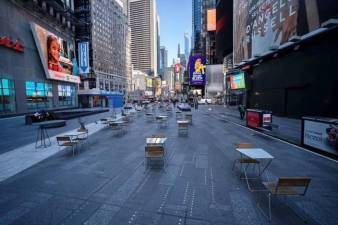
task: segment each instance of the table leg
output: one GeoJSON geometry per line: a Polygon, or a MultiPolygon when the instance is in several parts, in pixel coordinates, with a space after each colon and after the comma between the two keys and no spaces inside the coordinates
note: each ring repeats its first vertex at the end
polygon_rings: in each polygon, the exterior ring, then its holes
{"type": "Polygon", "coordinates": [[[38,144],[41,139],[40,138],[40,134],[41,136],[40,132],[41,132],[40,126],[37,131],[36,141],[35,148],[38,148],[42,145],[40,143],[40,146],[38,144]]]}
{"type": "Polygon", "coordinates": [[[261,171],[259,168],[259,175],[261,178],[261,176],[271,163],[272,161],[272,159],[270,159],[263,168],[261,171]]]}

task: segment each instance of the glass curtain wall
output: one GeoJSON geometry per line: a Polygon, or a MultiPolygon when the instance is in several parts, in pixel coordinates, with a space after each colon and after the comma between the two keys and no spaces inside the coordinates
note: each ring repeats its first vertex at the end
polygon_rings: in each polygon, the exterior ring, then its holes
{"type": "Polygon", "coordinates": [[[13,80],[5,79],[0,79],[0,114],[8,114],[15,113],[16,109],[15,98],[14,84],[13,80]]]}
{"type": "Polygon", "coordinates": [[[71,106],[75,107],[76,105],[75,97],[76,92],[75,91],[75,87],[71,85],[58,85],[58,94],[59,106],[71,106]]]}
{"type": "Polygon", "coordinates": [[[28,111],[40,110],[52,108],[53,104],[53,102],[52,85],[48,83],[29,81],[28,80],[25,84],[26,88],[26,93],[27,107],[28,111]]]}

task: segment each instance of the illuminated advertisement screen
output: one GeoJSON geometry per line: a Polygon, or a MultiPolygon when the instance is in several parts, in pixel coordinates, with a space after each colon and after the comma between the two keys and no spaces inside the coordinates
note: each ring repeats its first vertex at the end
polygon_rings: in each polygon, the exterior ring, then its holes
{"type": "Polygon", "coordinates": [[[189,62],[189,70],[190,84],[193,85],[205,85],[205,72],[206,62],[205,58],[199,55],[194,55],[196,56],[191,56],[189,62]]]}
{"type": "Polygon", "coordinates": [[[209,9],[211,10],[207,10],[207,30],[210,31],[215,31],[216,29],[216,9],[209,9]]]}
{"type": "Polygon", "coordinates": [[[41,60],[45,70],[46,76],[49,80],[50,79],[65,81],[75,83],[80,83],[80,78],[77,76],[78,72],[78,67],[76,59],[74,44],[63,39],[53,33],[38,25],[33,23],[31,23],[32,32],[40,55],[41,60]]]}
{"type": "Polygon", "coordinates": [[[233,90],[237,89],[241,89],[245,88],[245,84],[244,73],[240,73],[240,74],[231,75],[230,78],[230,88],[233,90]]]}

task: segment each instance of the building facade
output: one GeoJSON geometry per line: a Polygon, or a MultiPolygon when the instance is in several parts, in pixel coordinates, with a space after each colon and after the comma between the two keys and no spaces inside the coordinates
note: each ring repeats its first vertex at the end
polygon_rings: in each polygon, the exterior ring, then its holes
{"type": "Polygon", "coordinates": [[[117,92],[126,94],[128,86],[128,65],[127,61],[128,53],[128,30],[129,26],[128,22],[129,4],[128,0],[110,1],[98,1],[80,0],[75,2],[75,9],[76,15],[82,23],[79,23],[77,30],[77,38],[78,42],[88,41],[90,48],[90,73],[82,75],[82,84],[79,91],[80,107],[104,107],[108,106],[108,97],[117,92]]]}
{"type": "Polygon", "coordinates": [[[164,71],[167,66],[168,66],[168,51],[165,46],[161,46],[160,49],[160,59],[159,63],[160,67],[160,75],[162,76],[164,75],[164,71]]]}
{"type": "Polygon", "coordinates": [[[156,0],[130,0],[130,15],[131,37],[131,56],[133,67],[136,70],[142,71],[151,76],[157,76],[157,35],[156,22],[157,18],[156,9],[156,0]]]}
{"type": "Polygon", "coordinates": [[[166,81],[166,84],[168,87],[169,92],[172,94],[175,92],[175,76],[173,67],[166,67],[164,70],[164,79],[162,80],[166,81]]]}
{"type": "Polygon", "coordinates": [[[188,60],[190,53],[189,37],[189,33],[187,32],[185,32],[184,35],[184,52],[186,60],[188,60]]]}
{"type": "Polygon", "coordinates": [[[303,116],[338,117],[338,108],[336,99],[338,82],[337,69],[332,63],[338,55],[338,26],[336,18],[338,11],[338,5],[334,0],[308,1],[295,0],[282,2],[285,4],[276,4],[280,1],[261,1],[248,4],[246,0],[234,1],[234,50],[233,54],[235,69],[245,71],[245,90],[247,107],[270,110],[276,115],[299,118],[303,116]],[[254,26],[263,15],[268,15],[262,26],[267,28],[264,30],[258,29],[254,26]],[[272,7],[266,7],[270,4],[276,5],[272,7]],[[283,26],[282,30],[276,29],[283,26]],[[289,26],[290,22],[294,25],[289,26]]]}
{"type": "Polygon", "coordinates": [[[216,0],[205,0],[204,2],[203,0],[202,11],[202,30],[201,34],[200,43],[202,53],[206,58],[207,64],[215,64],[217,63],[216,52],[216,0]]]}
{"type": "Polygon", "coordinates": [[[0,71],[0,116],[16,115],[44,110],[50,110],[77,107],[77,96],[78,84],[81,81],[77,75],[78,69],[75,51],[75,43],[74,34],[75,28],[74,5],[74,1],[46,1],[34,0],[28,1],[14,0],[0,2],[0,71]]]}
{"type": "Polygon", "coordinates": [[[201,0],[192,0],[192,36],[191,47],[193,51],[193,53],[200,53],[201,51],[200,40],[202,29],[202,7],[203,1],[201,0]]]}

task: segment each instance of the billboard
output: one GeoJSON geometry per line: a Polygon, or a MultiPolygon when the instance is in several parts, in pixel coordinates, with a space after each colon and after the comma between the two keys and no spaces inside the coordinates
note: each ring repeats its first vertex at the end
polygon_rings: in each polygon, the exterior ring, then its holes
{"type": "Polygon", "coordinates": [[[180,73],[180,64],[178,63],[174,65],[174,72],[176,73],[180,73]]]}
{"type": "Polygon", "coordinates": [[[234,90],[238,89],[242,89],[245,88],[245,84],[244,73],[238,73],[240,74],[230,75],[230,89],[234,90]]]}
{"type": "Polygon", "coordinates": [[[31,28],[33,33],[34,39],[38,49],[41,61],[48,79],[52,79],[75,83],[80,83],[80,78],[77,76],[78,72],[78,68],[76,59],[75,52],[74,44],[63,39],[53,33],[38,25],[31,22],[31,28]]]}
{"type": "Polygon", "coordinates": [[[279,46],[287,42],[293,35],[302,35],[307,32],[317,29],[320,25],[318,6],[318,0],[307,1],[297,0],[238,0],[234,2],[234,14],[233,23],[234,34],[233,38],[234,44],[234,63],[238,64],[243,60],[250,58],[268,51],[272,47],[279,46]]]}
{"type": "Polygon", "coordinates": [[[202,56],[200,55],[190,56],[189,64],[190,84],[193,85],[205,85],[205,75],[206,59],[202,56]]]}
{"type": "Polygon", "coordinates": [[[303,142],[305,145],[313,147],[333,154],[338,155],[338,123],[325,123],[318,121],[316,121],[304,120],[304,125],[303,142]]]}
{"type": "Polygon", "coordinates": [[[216,29],[216,9],[211,9],[207,10],[207,31],[215,31],[216,29]]]}

